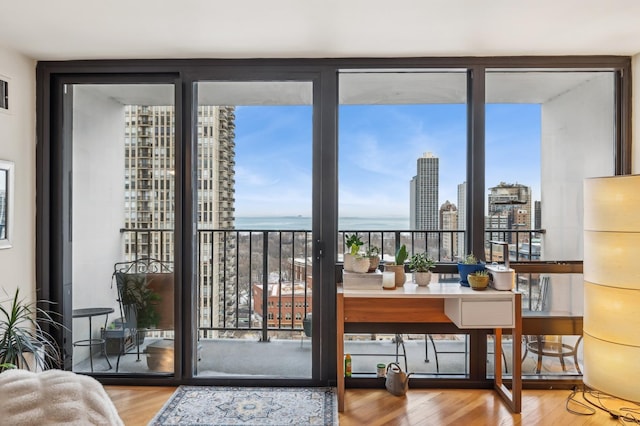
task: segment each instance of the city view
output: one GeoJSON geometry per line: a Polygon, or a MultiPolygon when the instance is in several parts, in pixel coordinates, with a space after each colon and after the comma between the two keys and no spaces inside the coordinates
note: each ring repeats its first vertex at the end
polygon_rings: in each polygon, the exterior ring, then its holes
{"type": "MultiPolygon", "coordinates": [[[[270,83],[227,86],[224,82],[200,83],[193,160],[194,246],[193,308],[194,332],[204,354],[196,375],[233,374],[212,361],[220,352],[210,349],[224,341],[273,342],[297,342],[305,351],[301,377],[310,376],[311,354],[303,339],[311,337],[309,326],[314,305],[314,257],[311,230],[312,201],[317,175],[313,177],[314,121],[310,83],[292,83],[301,94],[299,103],[283,100],[271,103],[250,97],[254,93],[274,93],[270,83]],[[232,102],[236,90],[244,102],[232,102]]],[[[465,236],[467,219],[467,114],[463,96],[437,98],[432,104],[412,98],[405,102],[369,104],[351,93],[338,108],[337,146],[337,262],[341,261],[346,234],[359,233],[368,247],[378,246],[385,261],[392,260],[398,245],[406,244],[410,253],[426,252],[446,268],[468,253],[465,236]]],[[[73,230],[74,306],[83,307],[92,296],[91,277],[98,264],[103,276],[112,276],[115,263],[148,257],[157,258],[171,269],[185,246],[176,247],[176,227],[181,226],[183,236],[188,223],[178,223],[177,182],[177,163],[176,115],[171,87],[76,85],[74,103],[74,193],[73,230]],[[129,99],[154,99],[149,103],[124,102],[129,99]],[[102,110],[114,111],[108,124],[102,110]],[[97,108],[93,115],[79,114],[97,108]],[[94,241],[102,241],[99,252],[94,241]]],[[[576,203],[566,200],[548,172],[550,163],[565,163],[573,192],[581,178],[570,170],[583,163],[567,154],[544,153],[550,130],[542,135],[543,105],[534,101],[511,103],[486,103],[484,194],[485,253],[473,253],[487,261],[505,262],[502,251],[487,243],[492,240],[507,241],[510,260],[580,259],[580,252],[563,246],[578,241],[573,225],[567,227],[562,210],[576,203]],[[553,209],[543,208],[541,187],[551,194],[553,209]]],[[[540,298],[538,271],[517,275],[518,285],[527,292],[527,307],[540,298]]],[[[142,355],[158,338],[173,339],[173,327],[165,329],[153,328],[140,343],[142,355]]],[[[118,328],[118,298],[113,285],[102,297],[105,305],[113,304],[116,312],[105,327],[118,328]]],[[[450,80],[458,88],[465,76],[447,74],[419,78],[450,80]]],[[[564,129],[565,112],[571,103],[562,98],[559,128],[564,129]]],[[[457,282],[454,273],[433,274],[441,282],[457,282]]],[[[87,362],[80,348],[74,349],[74,361],[87,362]]],[[[579,281],[568,274],[553,280],[579,281]]],[[[144,365],[128,363],[126,368],[137,371],[144,365]]],[[[275,84],[283,94],[288,82],[275,84]]],[[[150,347],[166,355],[169,348],[150,347]]],[[[424,336],[407,336],[408,340],[424,340],[424,336]]],[[[443,336],[444,340],[465,341],[457,337],[443,336]]],[[[174,318],[173,304],[165,315],[174,318]]],[[[83,333],[82,321],[73,332],[83,333]]],[[[146,373],[166,372],[149,367],[146,373]]]]}

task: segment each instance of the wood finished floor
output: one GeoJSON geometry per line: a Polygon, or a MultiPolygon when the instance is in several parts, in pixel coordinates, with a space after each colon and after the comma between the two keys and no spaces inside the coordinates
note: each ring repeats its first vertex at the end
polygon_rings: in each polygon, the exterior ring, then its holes
{"type": "MultiPolygon", "coordinates": [[[[468,426],[501,425],[612,425],[619,424],[607,414],[600,411],[591,416],[579,416],[568,412],[565,407],[570,391],[564,390],[523,390],[522,414],[512,414],[495,392],[488,390],[466,390],[410,389],[406,397],[395,397],[381,389],[348,389],[346,393],[345,412],[339,415],[340,426],[381,425],[462,425],[468,426]]],[[[127,426],[146,425],[175,391],[173,387],[104,386],[114,402],[122,419],[127,426]]],[[[615,400],[603,401],[610,408],[617,408],[631,404],[615,400]]]]}

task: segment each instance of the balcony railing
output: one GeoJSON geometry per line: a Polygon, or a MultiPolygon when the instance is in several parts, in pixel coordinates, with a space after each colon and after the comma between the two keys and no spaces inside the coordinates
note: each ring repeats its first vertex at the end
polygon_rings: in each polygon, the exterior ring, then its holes
{"type": "MultiPolygon", "coordinates": [[[[312,276],[312,238],[310,230],[233,230],[201,229],[197,231],[199,330],[202,337],[232,336],[247,332],[258,333],[263,340],[269,340],[269,333],[302,331],[304,318],[311,312],[312,276]]],[[[466,253],[464,230],[405,231],[390,230],[340,230],[338,234],[338,253],[344,253],[346,237],[356,232],[367,246],[379,247],[384,260],[392,260],[398,247],[405,243],[410,254],[426,252],[441,264],[453,264],[466,253]]],[[[152,257],[166,261],[173,261],[173,230],[159,229],[122,229],[125,260],[132,260],[143,257],[152,257]]],[[[544,230],[485,229],[487,240],[496,239],[509,242],[510,261],[538,261],[540,254],[540,237],[544,230]]],[[[530,305],[536,301],[527,299],[526,294],[533,294],[532,288],[538,284],[538,274],[527,274],[518,281],[524,285],[524,303],[530,305]]],[[[502,247],[487,243],[485,253],[486,261],[502,261],[502,247]]]]}

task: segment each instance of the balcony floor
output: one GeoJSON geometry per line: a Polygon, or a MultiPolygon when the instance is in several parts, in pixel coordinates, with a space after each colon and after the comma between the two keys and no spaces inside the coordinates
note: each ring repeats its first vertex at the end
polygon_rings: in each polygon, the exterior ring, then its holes
{"type": "MultiPolygon", "coordinates": [[[[295,339],[274,339],[266,343],[253,340],[235,339],[201,339],[200,358],[197,369],[197,376],[214,378],[224,376],[244,377],[311,378],[311,340],[307,337],[295,339]]],[[[345,341],[345,352],[352,354],[352,369],[355,376],[374,375],[378,363],[388,364],[395,361],[395,344],[390,336],[378,335],[376,340],[345,341]]],[[[435,342],[438,351],[439,373],[442,377],[453,376],[459,377],[465,374],[464,340],[463,336],[446,336],[445,340],[436,337],[435,342]]],[[[417,375],[438,376],[433,348],[429,341],[428,348],[429,362],[425,362],[425,341],[423,336],[412,336],[409,340],[406,336],[404,344],[409,371],[417,375]]],[[[140,362],[134,350],[120,359],[119,373],[142,373],[159,374],[149,368],[145,351],[148,345],[159,340],[155,338],[146,338],[144,343],[140,348],[140,362]]],[[[577,374],[571,357],[566,357],[567,372],[563,373],[558,357],[543,357],[541,375],[568,375],[573,376],[577,374]]],[[[115,373],[117,356],[113,355],[108,356],[114,369],[109,370],[102,353],[94,353],[94,373],[115,373]]],[[[523,363],[523,376],[535,376],[536,355],[529,353],[523,363]]],[[[74,372],[91,372],[88,357],[74,366],[74,372]]],[[[510,341],[505,340],[503,344],[509,371],[511,371],[510,341]]],[[[489,375],[493,373],[493,357],[489,356],[487,370],[489,375]]],[[[398,361],[404,370],[404,360],[401,356],[398,361]]],[[[581,355],[578,362],[582,362],[581,355]]]]}

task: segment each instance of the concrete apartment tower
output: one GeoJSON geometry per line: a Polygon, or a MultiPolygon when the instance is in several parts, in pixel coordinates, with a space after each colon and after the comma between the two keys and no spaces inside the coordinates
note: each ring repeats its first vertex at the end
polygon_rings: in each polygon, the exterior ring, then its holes
{"type": "Polygon", "coordinates": [[[439,188],[439,158],[434,155],[430,152],[425,152],[423,156],[417,159],[417,174],[412,179],[410,185],[411,208],[410,215],[410,223],[411,229],[420,230],[439,230],[439,206],[438,202],[439,188]]]}
{"type": "MultiPolygon", "coordinates": [[[[532,208],[531,191],[530,187],[520,184],[509,184],[502,182],[498,185],[489,189],[488,202],[488,211],[487,226],[494,229],[530,230],[532,227],[532,208]]],[[[505,235],[506,242],[513,244],[525,242],[529,242],[529,233],[518,233],[516,238],[516,232],[510,232],[505,235]]],[[[491,239],[497,239],[498,237],[492,235],[491,239]]]]}
{"type": "MultiPolygon", "coordinates": [[[[466,181],[457,185],[457,229],[462,231],[466,229],[466,203],[467,185],[466,181]]],[[[466,256],[465,247],[465,241],[464,234],[458,234],[458,242],[456,256],[458,259],[462,259],[466,256]]]]}
{"type": "MultiPolygon", "coordinates": [[[[125,256],[131,258],[147,256],[167,261],[174,261],[174,248],[173,231],[175,227],[175,110],[173,106],[156,106],[130,105],[125,107],[125,229],[149,230],[149,232],[125,233],[125,256]]],[[[235,180],[234,175],[235,141],[234,107],[199,106],[198,110],[197,195],[197,229],[234,229],[235,180]]],[[[216,317],[219,321],[223,314],[218,307],[224,306],[224,300],[217,300],[213,307],[205,306],[208,295],[221,295],[222,276],[229,282],[234,283],[235,271],[231,266],[224,272],[218,262],[198,262],[199,273],[201,326],[215,326],[216,317]]],[[[199,258],[208,260],[226,258],[228,265],[234,265],[233,252],[225,254],[221,234],[202,233],[198,235],[199,258]]]]}
{"type": "MultiPolygon", "coordinates": [[[[458,211],[455,205],[448,200],[440,207],[439,215],[440,217],[440,229],[444,231],[449,230],[454,230],[458,229],[458,211]]],[[[453,261],[455,253],[458,251],[458,237],[457,233],[450,233],[444,232],[441,239],[442,245],[440,256],[442,261],[453,261]]]]}

